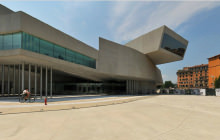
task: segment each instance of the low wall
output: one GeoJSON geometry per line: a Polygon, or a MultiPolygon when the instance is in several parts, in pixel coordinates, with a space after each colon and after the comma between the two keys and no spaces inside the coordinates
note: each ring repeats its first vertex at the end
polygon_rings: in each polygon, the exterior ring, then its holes
{"type": "Polygon", "coordinates": [[[216,96],[220,96],[220,88],[216,89],[215,88],[216,96]]]}

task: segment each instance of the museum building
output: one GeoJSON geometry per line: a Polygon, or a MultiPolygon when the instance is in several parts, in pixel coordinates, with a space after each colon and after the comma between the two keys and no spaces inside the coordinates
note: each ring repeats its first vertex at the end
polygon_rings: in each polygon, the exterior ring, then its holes
{"type": "Polygon", "coordinates": [[[59,94],[94,94],[98,93],[121,94],[148,94],[153,92],[157,85],[161,85],[163,81],[160,70],[157,67],[157,65],[181,60],[183,59],[188,43],[188,41],[167,27],[162,26],[131,41],[123,45],[107,40],[103,38],[99,38],[99,50],[98,50],[68,35],[33,17],[21,11],[15,12],[0,4],[0,67],[1,72],[0,77],[0,96],[18,96],[26,87],[36,96],[51,96],[59,94]]]}

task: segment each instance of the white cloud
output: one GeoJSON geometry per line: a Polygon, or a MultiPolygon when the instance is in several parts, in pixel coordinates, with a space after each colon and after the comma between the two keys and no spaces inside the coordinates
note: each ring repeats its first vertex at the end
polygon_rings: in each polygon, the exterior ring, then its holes
{"type": "Polygon", "coordinates": [[[78,9],[82,7],[82,5],[80,5],[80,3],[74,1],[72,2],[63,2],[61,3],[62,7],[62,9],[57,9],[56,12],[57,15],[55,16],[58,18],[57,21],[61,22],[59,23],[60,29],[61,27],[63,31],[68,34],[74,34],[75,30],[74,30],[73,26],[76,21],[75,19],[78,13],[77,12],[78,9]],[[63,10],[62,11],[62,12],[59,11],[63,10]]]}
{"type": "Polygon", "coordinates": [[[167,25],[169,27],[174,30],[194,16],[198,13],[207,10],[220,6],[220,2],[165,2],[155,3],[143,2],[137,3],[127,2],[128,4],[121,2],[117,2],[110,12],[115,14],[109,20],[111,23],[111,31],[113,31],[114,41],[120,42],[132,40],[133,39],[140,35],[148,32],[163,25],[167,25]],[[122,8],[120,12],[120,7],[122,8]]]}
{"type": "Polygon", "coordinates": [[[127,13],[126,12],[130,9],[129,8],[131,5],[131,3],[123,2],[115,2],[113,9],[111,11],[110,15],[112,20],[108,21],[108,25],[111,29],[112,28],[116,25],[114,24],[119,24],[117,23],[121,21],[118,19],[122,18],[123,15],[127,13]]]}

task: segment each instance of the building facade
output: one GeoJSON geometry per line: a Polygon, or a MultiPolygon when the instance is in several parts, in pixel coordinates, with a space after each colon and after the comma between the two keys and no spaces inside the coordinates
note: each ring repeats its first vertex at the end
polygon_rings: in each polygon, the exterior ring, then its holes
{"type": "Polygon", "coordinates": [[[23,89],[28,88],[35,96],[51,96],[55,94],[109,93],[130,94],[145,94],[153,92],[157,85],[161,85],[163,81],[160,70],[155,65],[182,60],[184,56],[188,43],[188,41],[167,27],[163,26],[139,37],[123,45],[107,40],[103,38],[99,38],[99,51],[86,44],[68,35],[33,17],[21,11],[15,12],[0,4],[0,61],[1,69],[0,80],[1,96],[19,95],[23,89]]]}
{"type": "Polygon", "coordinates": [[[209,79],[208,77],[209,81],[209,88],[214,88],[214,83],[215,79],[219,77],[220,75],[220,54],[209,58],[208,57],[209,64],[208,62],[209,74],[209,79]]]}
{"type": "Polygon", "coordinates": [[[184,89],[201,88],[208,88],[208,73],[209,69],[208,68],[208,64],[201,64],[203,65],[198,65],[190,67],[185,67],[181,70],[178,70],[177,75],[177,87],[180,89],[184,89]]]}

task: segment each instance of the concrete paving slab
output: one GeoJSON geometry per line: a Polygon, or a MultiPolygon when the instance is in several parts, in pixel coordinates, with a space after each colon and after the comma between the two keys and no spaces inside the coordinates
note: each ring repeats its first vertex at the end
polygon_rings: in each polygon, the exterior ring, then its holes
{"type": "Polygon", "coordinates": [[[94,107],[108,105],[124,103],[146,98],[151,96],[117,96],[95,95],[83,95],[79,96],[59,96],[51,98],[48,98],[48,102],[46,106],[44,103],[44,100],[37,99],[36,102],[32,103],[27,102],[23,103],[18,102],[18,99],[1,100],[0,103],[0,114],[10,114],[19,113],[36,112],[60,110],[73,109],[85,108],[90,107],[94,107]],[[16,100],[17,102],[13,101],[16,100]]]}
{"type": "Polygon", "coordinates": [[[88,108],[54,111],[27,113],[0,115],[0,139],[5,140],[51,140],[68,140],[72,139],[81,140],[157,140],[220,140],[220,97],[173,95],[163,95],[161,96],[151,96],[151,98],[147,98],[128,103],[96,107],[88,108]]]}

